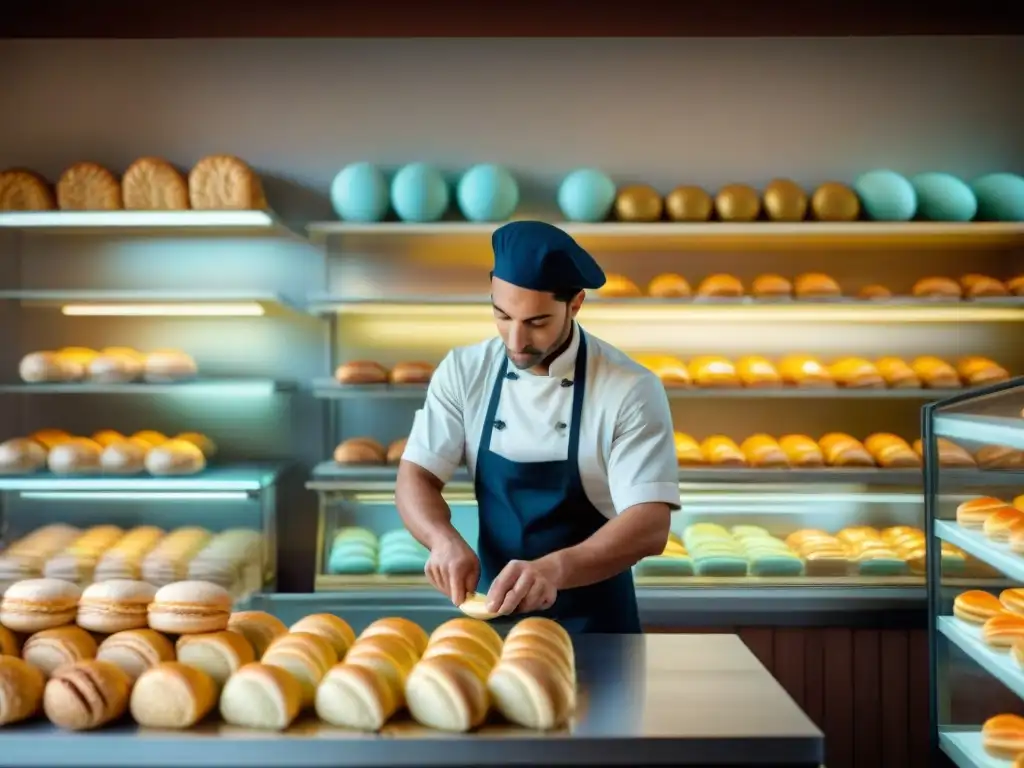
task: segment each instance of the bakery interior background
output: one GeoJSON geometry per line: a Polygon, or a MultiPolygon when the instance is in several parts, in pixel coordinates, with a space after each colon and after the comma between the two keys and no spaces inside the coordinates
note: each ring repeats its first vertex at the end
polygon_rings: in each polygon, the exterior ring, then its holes
{"type": "MultiPolygon", "coordinates": [[[[944,38],[729,39],[281,40],[0,41],[6,76],[0,99],[0,167],[30,167],[53,180],[70,163],[91,159],[119,173],[140,155],[159,155],[185,169],[206,153],[227,152],[244,158],[262,175],[272,208],[292,222],[334,218],[327,195],[333,175],[347,163],[364,159],[391,168],[420,159],[454,175],[477,162],[502,162],[516,175],[522,194],[521,213],[553,214],[557,183],[579,165],[600,167],[618,183],[645,182],[664,192],[689,182],[711,190],[735,181],[760,186],[776,176],[790,177],[809,189],[828,179],[849,182],[866,169],[889,167],[902,172],[947,171],[968,179],[993,170],[1024,172],[1024,51],[1014,37],[944,38]]],[[[0,260],[0,286],[184,288],[195,286],[304,293],[323,276],[311,245],[289,241],[168,240],[114,243],[82,238],[39,246],[31,258],[0,260]]],[[[325,375],[322,322],[299,314],[282,318],[93,320],[71,327],[58,315],[34,313],[0,304],[0,326],[18,343],[0,345],[0,366],[13,372],[22,353],[51,344],[114,342],[145,348],[168,346],[189,349],[210,375],[268,375],[307,381],[325,375]]],[[[44,406],[53,425],[87,430],[173,423],[172,431],[197,428],[214,435],[230,458],[292,457],[308,468],[323,458],[323,414],[311,398],[217,400],[205,404],[186,399],[106,398],[85,409],[57,398],[24,398],[20,409],[0,408],[0,434],[13,435],[44,406]]],[[[313,576],[308,554],[315,527],[315,498],[302,489],[301,471],[282,501],[281,588],[308,590],[313,576]]],[[[438,335],[430,354],[463,341],[438,335]]]]}

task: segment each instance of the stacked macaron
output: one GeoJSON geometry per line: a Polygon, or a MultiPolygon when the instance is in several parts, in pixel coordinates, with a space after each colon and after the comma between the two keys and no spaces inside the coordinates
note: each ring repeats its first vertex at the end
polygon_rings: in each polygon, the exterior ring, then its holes
{"type": "Polygon", "coordinates": [[[332,544],[328,558],[327,571],[332,574],[363,575],[375,573],[378,565],[379,542],[375,534],[367,529],[358,527],[347,527],[341,529],[336,535],[332,544]]]}
{"type": "Polygon", "coordinates": [[[238,528],[227,530],[214,536],[209,542],[188,564],[187,576],[189,580],[197,580],[215,583],[236,594],[246,593],[260,588],[263,582],[263,552],[264,540],[261,532],[251,529],[238,528]]]}
{"type": "Polygon", "coordinates": [[[700,576],[747,576],[749,562],[742,546],[723,526],[712,523],[693,523],[686,528],[683,535],[683,541],[694,562],[696,574],[700,576]]]}
{"type": "Polygon", "coordinates": [[[786,542],[773,536],[764,528],[751,525],[738,525],[731,529],[732,536],[738,541],[749,564],[749,576],[793,577],[802,575],[804,570],[803,560],[790,547],[786,542]]]}
{"type": "Polygon", "coordinates": [[[635,573],[639,576],[659,576],[684,577],[693,575],[693,562],[683,544],[680,535],[670,531],[664,550],[660,555],[645,557],[635,566],[635,573]]]}
{"type": "Polygon", "coordinates": [[[423,575],[430,552],[422,544],[415,540],[411,533],[404,528],[387,531],[379,538],[380,545],[378,557],[378,572],[383,574],[398,575],[406,575],[410,574],[423,575]]]}
{"type": "Polygon", "coordinates": [[[0,595],[12,583],[29,578],[41,576],[46,562],[74,542],[82,534],[79,529],[63,524],[53,524],[39,528],[27,535],[12,542],[0,555],[0,595]]]}

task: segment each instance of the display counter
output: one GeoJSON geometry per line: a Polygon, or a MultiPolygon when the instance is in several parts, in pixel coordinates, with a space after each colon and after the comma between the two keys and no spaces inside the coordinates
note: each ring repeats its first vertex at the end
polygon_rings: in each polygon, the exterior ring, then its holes
{"type": "Polygon", "coordinates": [[[540,734],[492,724],[468,735],[448,735],[425,729],[401,718],[388,724],[380,735],[354,734],[304,719],[282,734],[246,731],[212,723],[200,729],[181,733],[149,732],[126,726],[88,734],[70,734],[39,724],[0,730],[0,761],[3,765],[93,768],[164,766],[374,766],[627,765],[821,766],[824,754],[824,737],[740,640],[730,635],[590,636],[575,639],[579,685],[577,715],[565,730],[540,734]]]}

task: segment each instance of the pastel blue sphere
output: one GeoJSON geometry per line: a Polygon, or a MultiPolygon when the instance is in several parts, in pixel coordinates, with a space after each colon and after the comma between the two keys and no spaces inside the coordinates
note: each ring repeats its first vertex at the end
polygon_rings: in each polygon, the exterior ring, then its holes
{"type": "Polygon", "coordinates": [[[901,222],[913,219],[917,211],[917,195],[913,185],[903,176],[891,170],[879,169],[862,174],[855,182],[853,186],[861,201],[862,208],[869,219],[876,221],[891,222],[901,222]]]}
{"type": "Polygon", "coordinates": [[[386,216],[389,204],[388,184],[384,173],[373,164],[366,162],[359,162],[348,165],[337,174],[332,183],[330,191],[331,202],[337,216],[342,220],[364,223],[378,222],[386,216]]]}
{"type": "Polygon", "coordinates": [[[932,172],[917,175],[910,179],[918,198],[918,216],[923,219],[940,222],[966,222],[972,220],[977,212],[977,201],[970,187],[958,178],[946,173],[932,172]]]}
{"type": "Polygon", "coordinates": [[[412,163],[401,168],[392,180],[391,189],[391,204],[399,218],[407,222],[423,223],[437,221],[443,216],[449,206],[450,194],[447,184],[442,174],[435,168],[425,163],[412,163]]]}
{"type": "Polygon", "coordinates": [[[1013,173],[993,173],[981,177],[972,182],[971,188],[977,198],[978,206],[978,218],[989,221],[1017,222],[1024,221],[1024,178],[1013,173]]]}
{"type": "Polygon", "coordinates": [[[502,166],[491,164],[479,164],[469,169],[459,180],[456,191],[458,205],[463,215],[467,220],[477,222],[494,222],[508,220],[514,213],[519,203],[519,188],[513,176],[502,166]]]}
{"type": "Polygon", "coordinates": [[[595,169],[585,168],[573,171],[562,182],[558,191],[558,204],[566,220],[577,222],[600,222],[607,218],[616,197],[616,185],[605,173],[595,169]]]}

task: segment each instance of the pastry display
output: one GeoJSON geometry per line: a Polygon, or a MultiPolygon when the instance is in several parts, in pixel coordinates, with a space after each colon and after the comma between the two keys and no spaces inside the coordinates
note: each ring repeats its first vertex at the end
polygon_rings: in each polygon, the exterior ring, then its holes
{"type": "Polygon", "coordinates": [[[911,367],[926,388],[943,389],[952,389],[961,387],[961,380],[955,368],[949,363],[933,356],[923,356],[915,359],[911,362],[911,367]]]}
{"type": "Polygon", "coordinates": [[[779,438],[779,445],[785,455],[790,466],[798,468],[816,468],[825,466],[825,456],[819,444],[809,436],[796,434],[789,434],[779,438]]]}
{"type": "Polygon", "coordinates": [[[163,729],[185,729],[194,726],[213,710],[218,701],[219,690],[211,677],[197,666],[168,660],[146,670],[134,683],[130,696],[129,709],[132,718],[143,727],[163,729]]]}
{"type": "Polygon", "coordinates": [[[184,175],[164,159],[154,157],[144,157],[136,160],[128,167],[122,177],[121,186],[123,203],[126,210],[162,210],[166,211],[187,210],[190,206],[188,183],[184,175]]]}
{"type": "Polygon", "coordinates": [[[26,438],[14,438],[0,443],[0,474],[31,474],[44,468],[47,464],[48,451],[44,446],[33,440],[26,438]]]}
{"type": "Polygon", "coordinates": [[[922,387],[922,381],[912,367],[905,361],[898,357],[886,356],[875,361],[874,366],[878,373],[884,381],[885,386],[894,389],[902,389],[906,388],[917,389],[922,387]]]}
{"type": "Polygon", "coordinates": [[[855,221],[859,218],[861,211],[860,201],[856,192],[847,185],[835,182],[828,182],[818,187],[814,192],[811,198],[811,211],[815,220],[826,222],[842,222],[855,221]]]}
{"type": "Polygon", "coordinates": [[[187,579],[214,583],[229,591],[246,593],[258,590],[263,584],[263,558],[264,538],[261,532],[244,528],[233,528],[214,535],[188,564],[187,579]]]}
{"type": "Polygon", "coordinates": [[[960,503],[956,510],[956,523],[962,527],[981,530],[985,522],[994,512],[1011,508],[1008,504],[1000,499],[992,497],[980,497],[960,503]]]}
{"type": "Polygon", "coordinates": [[[102,446],[88,438],[73,438],[52,447],[49,452],[47,458],[47,466],[52,473],[60,475],[98,474],[100,467],[100,458],[103,451],[102,446]]]}
{"type": "Polygon", "coordinates": [[[1014,296],[1024,296],[1024,275],[1019,275],[1005,282],[1007,291],[1014,296]]]}
{"type": "Polygon", "coordinates": [[[342,364],[335,370],[334,377],[337,382],[341,384],[383,384],[389,381],[389,370],[378,363],[371,361],[358,360],[342,364]]]}
{"type": "Polygon", "coordinates": [[[101,165],[91,162],[79,162],[68,167],[61,175],[56,185],[56,198],[59,209],[63,211],[100,211],[119,210],[123,208],[121,185],[115,175],[101,165]]]}
{"type": "Polygon", "coordinates": [[[893,297],[893,293],[891,289],[886,286],[878,284],[868,284],[859,289],[857,295],[858,299],[870,301],[879,301],[889,299],[893,297]]]}
{"type": "Polygon", "coordinates": [[[999,600],[1004,609],[1012,613],[1019,615],[1024,615],[1024,589],[1020,588],[1009,588],[1003,590],[999,596],[999,600]]]}
{"type": "Polygon", "coordinates": [[[429,551],[404,528],[389,531],[378,537],[366,529],[358,528],[343,528],[335,536],[327,559],[327,572],[335,574],[362,575],[373,573],[396,575],[422,575],[429,555],[429,551]]]}
{"type": "Polygon", "coordinates": [[[248,210],[267,209],[267,204],[260,179],[252,169],[241,159],[227,155],[211,155],[203,158],[197,162],[188,175],[188,188],[191,207],[196,210],[248,210]]]}

